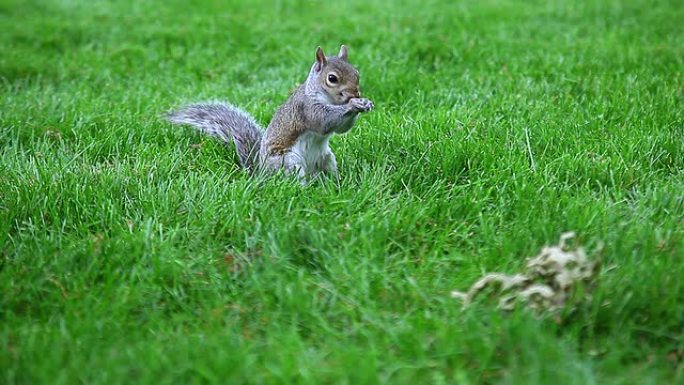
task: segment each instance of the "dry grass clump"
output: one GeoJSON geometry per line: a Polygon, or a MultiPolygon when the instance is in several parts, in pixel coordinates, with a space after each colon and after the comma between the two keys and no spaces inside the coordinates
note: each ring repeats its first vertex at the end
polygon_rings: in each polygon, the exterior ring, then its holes
{"type": "Polygon", "coordinates": [[[569,240],[575,237],[575,233],[569,232],[561,235],[558,245],[544,247],[538,255],[528,260],[525,266],[525,270],[522,274],[508,275],[500,273],[493,273],[487,274],[474,283],[467,292],[453,291],[450,296],[463,300],[463,307],[469,306],[477,295],[489,288],[493,289],[492,296],[498,298],[498,308],[505,310],[511,310],[515,308],[516,304],[521,303],[536,311],[550,310],[557,310],[564,307],[575,288],[584,287],[593,282],[596,276],[598,262],[590,261],[583,248],[578,247],[571,251],[567,244],[569,240]]]}

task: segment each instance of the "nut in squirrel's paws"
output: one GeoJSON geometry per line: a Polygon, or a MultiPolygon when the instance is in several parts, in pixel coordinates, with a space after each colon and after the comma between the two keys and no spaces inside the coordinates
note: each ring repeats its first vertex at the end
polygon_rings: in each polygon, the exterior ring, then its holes
{"type": "Polygon", "coordinates": [[[356,110],[360,112],[366,112],[371,111],[374,107],[374,106],[373,102],[368,99],[364,98],[352,98],[349,102],[355,110],[356,110]]]}

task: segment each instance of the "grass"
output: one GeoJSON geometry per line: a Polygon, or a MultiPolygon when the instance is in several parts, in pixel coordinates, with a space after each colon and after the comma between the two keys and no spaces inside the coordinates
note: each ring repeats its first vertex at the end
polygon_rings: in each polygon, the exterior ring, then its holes
{"type": "Polygon", "coordinates": [[[0,382],[6,384],[362,383],[547,384],[673,384],[684,380],[684,73],[684,9],[678,1],[410,1],[289,2],[4,0],[0,7],[0,382]],[[362,118],[350,134],[331,140],[340,164],[341,183],[305,186],[284,179],[254,180],[237,167],[233,148],[161,121],[158,114],[185,102],[219,98],[242,106],[264,124],[308,70],[317,44],[334,53],[341,42],[350,45],[350,58],[361,70],[364,95],[376,102],[376,110],[362,118]],[[572,229],[593,253],[604,265],[592,298],[557,316],[536,316],[521,309],[506,315],[483,301],[464,311],[448,292],[465,289],[485,271],[517,272],[525,259],[572,229]]]}

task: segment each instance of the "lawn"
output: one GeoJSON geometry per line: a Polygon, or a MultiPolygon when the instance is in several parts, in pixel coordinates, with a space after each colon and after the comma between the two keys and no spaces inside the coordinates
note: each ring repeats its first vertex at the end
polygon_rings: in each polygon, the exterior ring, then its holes
{"type": "Polygon", "coordinates": [[[681,1],[441,0],[374,1],[150,1],[4,0],[0,1],[0,369],[1,384],[231,384],[236,383],[539,384],[673,384],[684,382],[684,11],[681,1]],[[309,71],[317,44],[333,54],[343,42],[350,47],[350,59],[361,71],[362,92],[377,105],[349,134],[331,139],[340,167],[341,181],[302,185],[286,178],[253,178],[238,167],[234,148],[159,119],[162,113],[187,102],[219,98],[243,107],[264,124],[309,71]],[[563,312],[535,314],[521,307],[509,313],[496,308],[496,301],[479,300],[465,310],[449,292],[465,289],[486,272],[517,273],[528,258],[569,230],[577,232],[577,240],[602,265],[590,297],[577,296],[563,312]]]}

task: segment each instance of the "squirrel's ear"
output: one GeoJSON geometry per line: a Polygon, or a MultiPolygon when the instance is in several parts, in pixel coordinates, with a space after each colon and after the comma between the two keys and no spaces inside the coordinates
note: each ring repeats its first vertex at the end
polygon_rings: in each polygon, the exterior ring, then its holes
{"type": "Polygon", "coordinates": [[[316,51],[316,62],[317,60],[316,67],[316,71],[320,71],[327,63],[327,60],[323,51],[321,47],[319,46],[316,51]]]}
{"type": "Polygon", "coordinates": [[[338,54],[338,57],[343,60],[346,61],[348,60],[348,49],[345,45],[341,45],[340,50],[338,54]]]}

